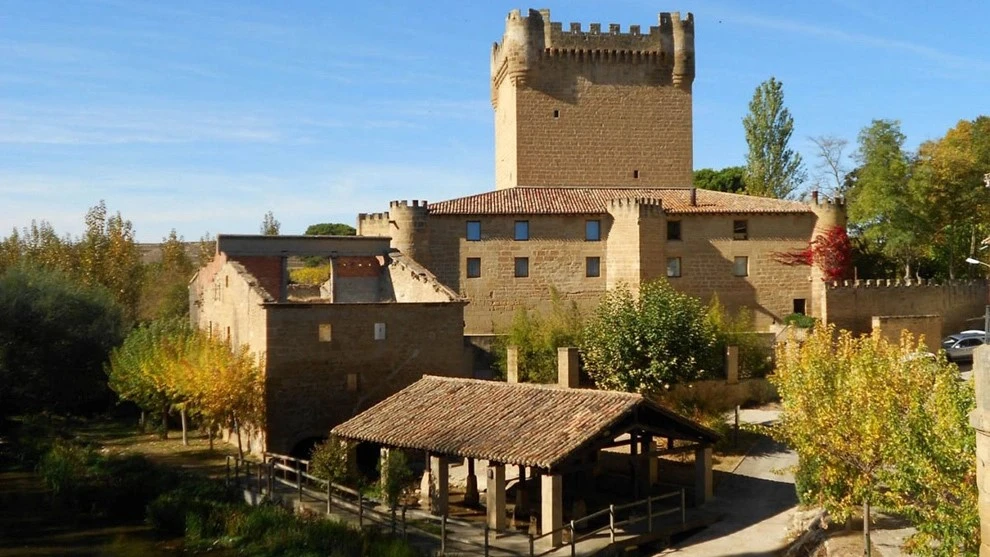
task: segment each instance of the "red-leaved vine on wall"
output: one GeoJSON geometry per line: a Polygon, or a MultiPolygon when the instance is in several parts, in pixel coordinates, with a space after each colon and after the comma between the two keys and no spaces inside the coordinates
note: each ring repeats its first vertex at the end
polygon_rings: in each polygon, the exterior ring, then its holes
{"type": "Polygon", "coordinates": [[[835,226],[830,228],[810,242],[807,248],[798,251],[773,253],[775,260],[786,265],[816,265],[822,273],[824,281],[833,281],[845,279],[851,266],[852,250],[851,243],[844,227],[835,226]]]}

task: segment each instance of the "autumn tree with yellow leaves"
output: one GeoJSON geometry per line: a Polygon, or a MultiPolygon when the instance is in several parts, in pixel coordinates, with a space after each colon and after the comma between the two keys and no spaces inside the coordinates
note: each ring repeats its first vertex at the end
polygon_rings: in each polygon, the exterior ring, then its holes
{"type": "Polygon", "coordinates": [[[773,381],[780,393],[783,409],[779,432],[784,440],[798,453],[800,461],[796,482],[801,501],[820,505],[836,520],[843,521],[862,508],[874,507],[907,517],[917,529],[906,548],[920,555],[976,555],[980,541],[975,474],[975,435],[967,421],[974,404],[973,384],[959,381],[957,367],[929,354],[922,343],[906,334],[894,345],[877,334],[859,337],[826,326],[815,330],[803,345],[793,342],[782,345],[777,354],[778,367],[773,381]]]}

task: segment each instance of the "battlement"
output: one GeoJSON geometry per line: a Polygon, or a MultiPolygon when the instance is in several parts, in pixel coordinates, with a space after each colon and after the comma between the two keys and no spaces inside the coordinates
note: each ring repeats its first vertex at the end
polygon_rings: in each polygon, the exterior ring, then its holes
{"type": "Polygon", "coordinates": [[[579,58],[583,60],[619,63],[649,61],[671,65],[674,85],[689,84],[694,80],[694,19],[690,12],[683,21],[678,12],[659,13],[657,26],[650,26],[648,33],[643,33],[640,25],[630,25],[627,32],[622,32],[620,24],[609,23],[607,32],[603,32],[601,23],[590,23],[586,32],[580,23],[570,23],[568,31],[564,29],[562,22],[551,22],[549,9],[531,10],[524,16],[520,10],[511,10],[506,20],[506,29],[501,43],[495,43],[492,48],[491,73],[494,88],[506,77],[524,81],[531,66],[537,59],[579,58]]]}
{"type": "Polygon", "coordinates": [[[916,279],[898,279],[866,279],[835,281],[828,282],[827,286],[830,290],[839,289],[854,289],[861,288],[865,289],[890,288],[917,288],[921,287],[942,288],[952,288],[967,289],[976,288],[982,291],[988,287],[985,280],[960,280],[938,281],[920,278],[916,279]]]}
{"type": "Polygon", "coordinates": [[[358,213],[358,221],[372,222],[377,221],[383,221],[387,222],[390,217],[388,212],[380,213],[358,213]]]}
{"type": "Polygon", "coordinates": [[[608,212],[613,215],[634,212],[642,216],[659,215],[663,214],[662,200],[655,198],[616,198],[609,200],[608,212]]]}
{"type": "Polygon", "coordinates": [[[428,208],[428,202],[425,200],[392,200],[389,205],[391,210],[400,210],[409,208],[426,209],[428,208]]]}

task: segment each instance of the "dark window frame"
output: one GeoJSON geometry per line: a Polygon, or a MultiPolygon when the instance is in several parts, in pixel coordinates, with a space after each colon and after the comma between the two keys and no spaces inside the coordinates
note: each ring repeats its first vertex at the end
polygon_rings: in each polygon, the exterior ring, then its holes
{"type": "Polygon", "coordinates": [[[682,257],[678,256],[667,257],[666,266],[666,276],[669,278],[680,278],[683,274],[683,270],[682,266],[683,264],[682,257]],[[677,270],[676,274],[671,274],[671,270],[670,265],[673,261],[677,261],[677,270]]]}
{"type": "Polygon", "coordinates": [[[467,241],[480,241],[482,229],[480,220],[468,220],[466,222],[465,237],[467,241]],[[472,225],[476,225],[476,234],[472,234],[472,225]]]}
{"type": "Polygon", "coordinates": [[[601,256],[587,256],[586,259],[586,278],[597,278],[601,277],[601,256]],[[592,268],[592,262],[594,262],[594,266],[592,268]]]}
{"type": "Polygon", "coordinates": [[[680,220],[668,220],[667,223],[666,239],[669,241],[682,241],[682,225],[680,220]]]}
{"type": "Polygon", "coordinates": [[[747,277],[750,275],[749,270],[749,256],[734,256],[733,265],[733,276],[740,277],[747,277]],[[745,260],[745,268],[743,273],[741,275],[738,271],[738,265],[740,259],[745,260]]]}
{"type": "Polygon", "coordinates": [[[530,237],[530,222],[527,220],[516,220],[514,223],[513,235],[514,241],[529,241],[530,237]],[[520,229],[521,225],[524,229],[524,234],[520,235],[520,229]]]}
{"type": "Polygon", "coordinates": [[[601,219],[589,219],[585,221],[585,241],[595,241],[593,242],[601,241],[601,219]],[[594,231],[595,233],[591,235],[589,227],[593,225],[595,227],[594,231]]]}
{"type": "Polygon", "coordinates": [[[514,260],[514,278],[528,278],[530,275],[529,257],[515,257],[514,260]],[[520,272],[520,264],[524,265],[523,266],[522,272],[520,272]]]}
{"type": "Polygon", "coordinates": [[[466,260],[465,274],[466,278],[479,278],[482,276],[481,261],[481,257],[467,257],[466,260]],[[476,263],[476,272],[472,274],[472,263],[476,263]]]}
{"type": "Polygon", "coordinates": [[[748,220],[733,220],[733,240],[748,240],[748,220]]]}

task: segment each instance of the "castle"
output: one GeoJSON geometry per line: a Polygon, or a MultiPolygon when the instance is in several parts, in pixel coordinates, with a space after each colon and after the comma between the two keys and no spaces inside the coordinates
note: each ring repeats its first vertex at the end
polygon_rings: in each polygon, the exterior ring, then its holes
{"type": "Polygon", "coordinates": [[[716,294],[729,309],[749,308],[759,329],[794,313],[815,313],[822,281],[814,279],[814,268],[782,264],[776,254],[804,250],[816,233],[845,224],[844,205],[815,197],[810,204],[696,189],[692,187],[692,88],[695,75],[694,22],[692,14],[662,13],[647,33],[635,25],[622,33],[619,25],[591,24],[586,31],[573,22],[568,29],[550,19],[549,10],[530,10],[526,16],[516,10],[507,15],[504,38],[491,49],[491,86],[495,123],[495,190],[442,202],[393,201],[386,213],[360,214],[357,234],[392,237],[392,246],[428,267],[444,283],[471,301],[465,310],[465,334],[487,335],[504,330],[519,307],[549,310],[551,288],[589,312],[607,289],[623,284],[635,289],[644,282],[665,276],[677,289],[707,300],[716,294]]]}

